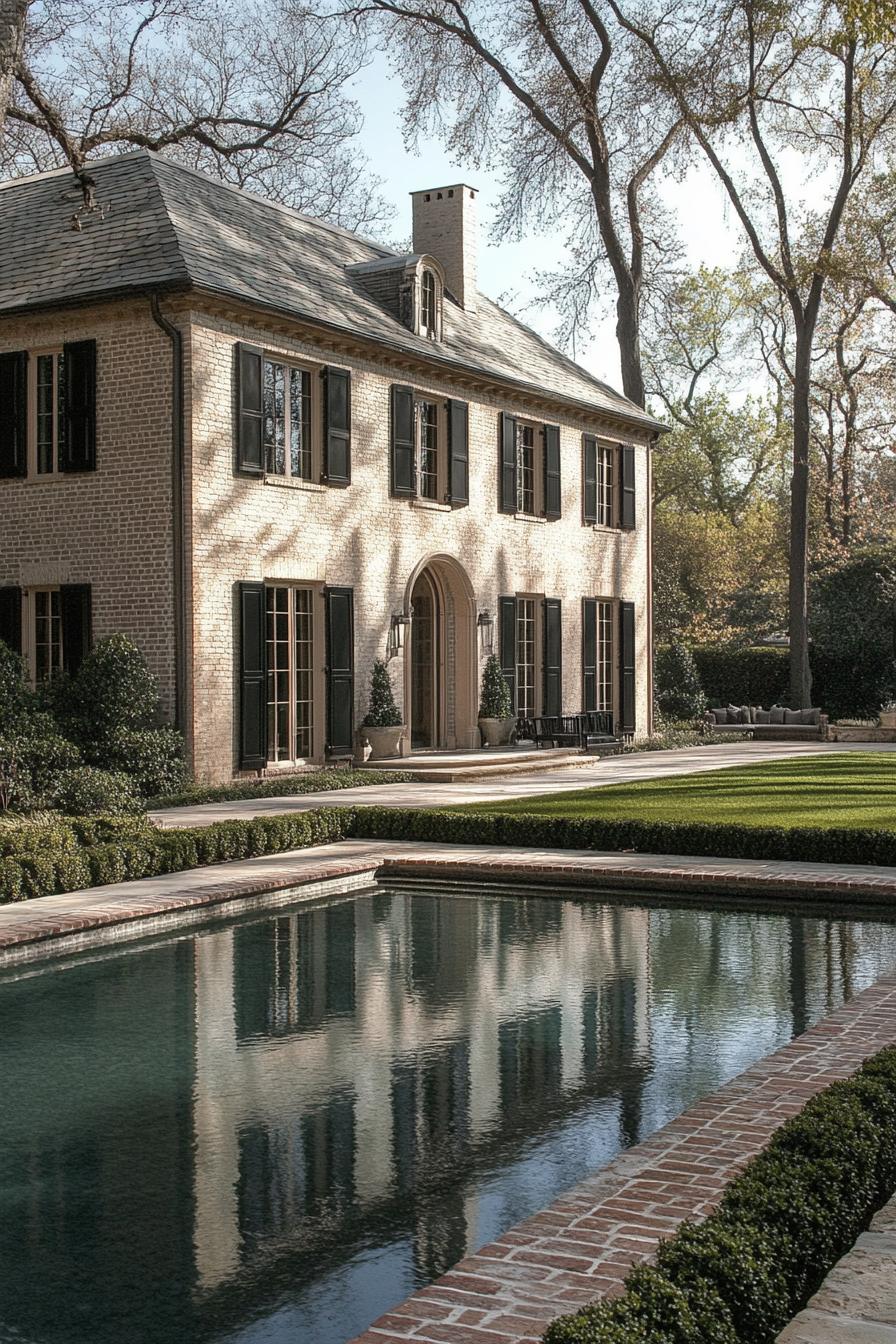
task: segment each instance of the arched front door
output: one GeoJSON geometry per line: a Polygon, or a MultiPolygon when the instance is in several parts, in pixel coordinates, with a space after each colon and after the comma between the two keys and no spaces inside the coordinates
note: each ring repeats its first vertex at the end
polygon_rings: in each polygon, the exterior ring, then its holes
{"type": "Polygon", "coordinates": [[[438,588],[428,570],[424,570],[418,578],[412,591],[413,618],[411,628],[411,747],[416,750],[436,749],[442,743],[441,707],[444,671],[442,652],[444,643],[438,588]]]}
{"type": "Polygon", "coordinates": [[[459,562],[452,556],[434,555],[416,567],[406,587],[406,608],[411,607],[412,618],[405,656],[405,704],[409,723],[412,750],[470,749],[480,744],[477,724],[478,656],[475,601],[471,583],[459,562]]]}

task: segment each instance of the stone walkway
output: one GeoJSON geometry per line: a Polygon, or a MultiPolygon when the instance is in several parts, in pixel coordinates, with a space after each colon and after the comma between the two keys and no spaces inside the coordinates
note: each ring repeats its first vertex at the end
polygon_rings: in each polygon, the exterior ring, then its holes
{"type": "Polygon", "coordinates": [[[697,773],[723,768],[768,761],[855,751],[879,751],[896,753],[896,744],[770,743],[754,742],[668,751],[633,753],[594,761],[564,769],[504,776],[489,780],[449,784],[396,783],[358,789],[337,790],[303,795],[227,802],[160,810],[150,813],[152,819],[164,826],[202,826],[218,820],[278,814],[327,806],[371,805],[400,807],[452,805],[469,802],[488,802],[697,773]]]}
{"type": "Polygon", "coordinates": [[[778,1337],[778,1344],[896,1344],[896,1196],[873,1218],[869,1231],[860,1236],[854,1248],[839,1261],[808,1305],[778,1337]]]}
{"type": "Polygon", "coordinates": [[[392,877],[513,883],[514,889],[536,884],[547,894],[624,892],[700,900],[748,899],[773,904],[826,901],[853,908],[883,904],[896,908],[896,868],[778,861],[740,860],[577,850],[522,849],[505,852],[495,847],[408,842],[352,840],[335,843],[0,906],[0,966],[146,936],[170,928],[356,889],[377,879],[392,877]]]}
{"type": "MultiPolygon", "coordinates": [[[[658,1244],[687,1219],[700,1220],[713,1210],[730,1180],[768,1141],[781,1124],[830,1083],[854,1072],[866,1057],[896,1040],[896,980],[882,980],[777,1052],[771,1054],[531,1218],[513,1228],[375,1322],[353,1344],[537,1344],[548,1321],[617,1290],[631,1267],[652,1257],[658,1244]]],[[[876,1251],[877,1288],[872,1287],[871,1260],[856,1267],[839,1287],[834,1273],[829,1301],[858,1302],[856,1268],[866,1274],[869,1291],[876,1296],[885,1320],[896,1322],[896,1282],[882,1280],[880,1254],[876,1251]]],[[[889,1334],[792,1335],[786,1344],[896,1344],[889,1334]]],[[[872,1251],[858,1250],[851,1254],[869,1257],[872,1251]]]]}

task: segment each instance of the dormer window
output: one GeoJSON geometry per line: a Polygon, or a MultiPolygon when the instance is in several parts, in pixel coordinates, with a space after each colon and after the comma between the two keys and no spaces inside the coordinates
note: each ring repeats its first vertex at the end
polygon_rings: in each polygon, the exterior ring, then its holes
{"type": "Polygon", "coordinates": [[[438,306],[438,284],[434,272],[427,268],[422,271],[421,288],[420,331],[424,335],[434,339],[438,338],[439,319],[438,306]]]}

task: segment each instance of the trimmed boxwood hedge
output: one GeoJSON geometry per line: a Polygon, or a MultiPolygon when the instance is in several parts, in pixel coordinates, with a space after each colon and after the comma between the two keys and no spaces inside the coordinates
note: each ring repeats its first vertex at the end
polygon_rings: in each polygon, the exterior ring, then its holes
{"type": "Polygon", "coordinates": [[[205,865],[260,856],[340,840],[348,835],[351,810],[318,809],[311,811],[278,816],[218,822],[205,827],[159,830],[141,819],[109,818],[61,819],[53,822],[0,827],[0,901],[17,901],[121,881],[183,871],[205,865]]]}
{"type": "Polygon", "coordinates": [[[833,828],[779,828],[715,823],[678,823],[641,820],[615,820],[442,810],[362,807],[355,809],[351,831],[357,837],[493,845],[507,848],[534,847],[615,851],[638,851],[646,853],[857,864],[896,865],[896,830],[833,828]]]}
{"type": "Polygon", "coordinates": [[[769,1344],[805,1303],[896,1187],[896,1048],[890,1047],[870,1058],[853,1078],[834,1084],[808,1102],[800,1114],[784,1123],[768,1144],[729,1185],[718,1209],[700,1224],[687,1223],[658,1249],[655,1265],[639,1266],[628,1275],[622,1295],[556,1319],[543,1336],[545,1344],[769,1344]]]}
{"type": "Polygon", "coordinates": [[[591,818],[564,818],[442,810],[361,807],[324,809],[245,820],[227,820],[196,828],[159,830],[140,817],[59,818],[48,822],[0,826],[0,903],[66,892],[97,885],[178,871],[354,837],[485,845],[506,849],[530,847],[843,863],[896,866],[896,831],[846,829],[749,827],[727,824],[614,821],[591,818]]]}

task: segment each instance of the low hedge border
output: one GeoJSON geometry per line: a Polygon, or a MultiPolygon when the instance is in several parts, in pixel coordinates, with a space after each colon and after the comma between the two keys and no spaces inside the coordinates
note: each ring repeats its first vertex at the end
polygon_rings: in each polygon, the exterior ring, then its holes
{"type": "Polygon", "coordinates": [[[318,792],[377,786],[387,784],[412,782],[415,777],[411,772],[395,770],[354,769],[342,768],[318,770],[296,774],[275,776],[223,785],[192,785],[176,793],[152,798],[145,806],[155,809],[202,805],[209,803],[250,800],[255,798],[288,797],[318,792]]]}
{"type": "Polygon", "coordinates": [[[226,820],[200,827],[160,830],[144,819],[131,817],[62,818],[0,827],[0,903],[30,899],[120,881],[153,876],[351,838],[423,841],[515,848],[573,849],[896,866],[896,832],[854,829],[776,828],[703,824],[561,818],[446,810],[351,807],[325,808],[247,820],[226,820]]]}
{"type": "Polygon", "coordinates": [[[243,820],[227,820],[202,827],[161,830],[142,820],[109,818],[63,819],[51,823],[0,829],[0,901],[18,901],[123,881],[184,871],[207,865],[255,857],[342,840],[348,836],[351,809],[318,809],[306,812],[243,820]]]}
{"type": "Polygon", "coordinates": [[[544,1344],[769,1344],[807,1301],[896,1187],[896,1048],[890,1047],[871,1057],[851,1079],[835,1083],[809,1101],[800,1114],[784,1123],[768,1144],[730,1183],[717,1210],[699,1224],[686,1223],[658,1249],[654,1265],[640,1265],[627,1276],[622,1294],[553,1321],[543,1336],[544,1344]]]}
{"type": "Polygon", "coordinates": [[[896,830],[755,827],[746,825],[545,817],[536,815],[426,809],[404,809],[362,806],[355,810],[352,826],[355,837],[492,845],[508,848],[534,847],[616,851],[747,859],[896,866],[896,830]]]}

